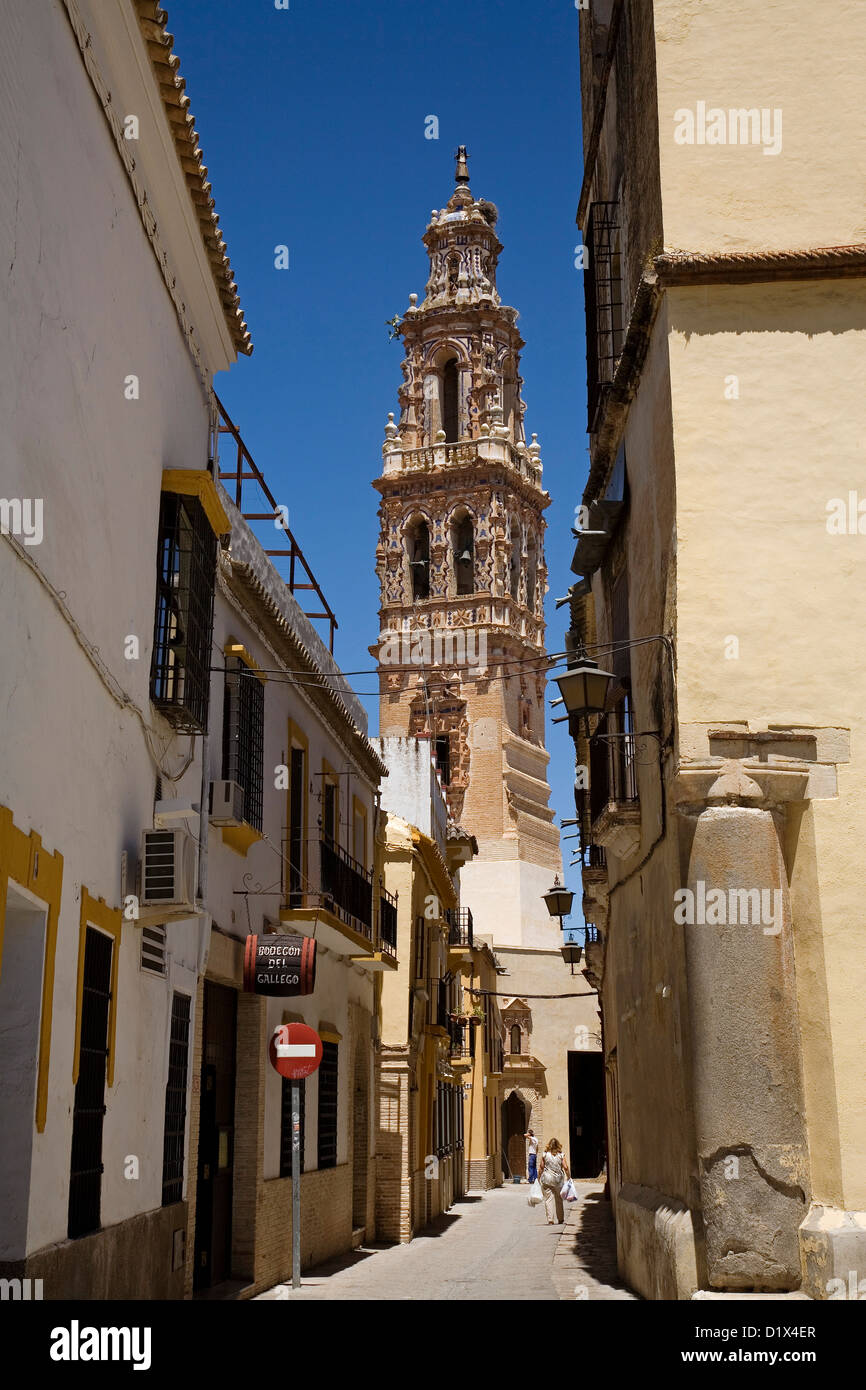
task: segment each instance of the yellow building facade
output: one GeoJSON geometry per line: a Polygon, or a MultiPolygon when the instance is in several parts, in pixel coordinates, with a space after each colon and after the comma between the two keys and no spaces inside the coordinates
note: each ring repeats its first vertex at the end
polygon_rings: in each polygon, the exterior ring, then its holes
{"type": "Polygon", "coordinates": [[[821,14],[821,44],[813,44],[814,9],[799,0],[707,6],[664,0],[648,6],[614,1],[580,17],[586,170],[578,215],[585,245],[590,463],[574,565],[571,639],[611,674],[605,710],[571,716],[580,764],[589,768],[589,791],[578,799],[588,900],[599,937],[587,952],[591,978],[602,990],[609,1156],[621,1273],[648,1298],[687,1298],[698,1290],[801,1290],[824,1299],[866,1260],[866,1083],[862,1069],[864,960],[858,847],[866,828],[863,739],[866,662],[851,603],[866,577],[863,485],[866,236],[860,192],[866,147],[854,115],[866,33],[861,6],[845,2],[821,14]]]}

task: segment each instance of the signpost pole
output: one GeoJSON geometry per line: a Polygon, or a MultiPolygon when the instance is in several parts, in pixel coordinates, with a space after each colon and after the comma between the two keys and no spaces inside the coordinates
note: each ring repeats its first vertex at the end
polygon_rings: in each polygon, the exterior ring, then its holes
{"type": "Polygon", "coordinates": [[[293,1079],[291,1104],[292,1112],[292,1287],[297,1290],[301,1287],[300,1264],[301,1260],[300,1249],[300,1082],[293,1079]]]}

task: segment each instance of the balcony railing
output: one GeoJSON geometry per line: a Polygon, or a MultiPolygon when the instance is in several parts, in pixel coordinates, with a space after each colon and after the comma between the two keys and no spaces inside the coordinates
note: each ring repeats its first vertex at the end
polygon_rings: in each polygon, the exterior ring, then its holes
{"type": "Polygon", "coordinates": [[[444,915],[449,927],[448,942],[449,946],[473,946],[473,919],[471,909],[467,908],[459,909],[446,909],[444,915]]]}
{"type": "Polygon", "coordinates": [[[603,715],[589,743],[590,771],[590,813],[592,823],[611,805],[636,805],[638,801],[638,789],[635,739],[629,709],[625,706],[603,715]]]}
{"type": "Polygon", "coordinates": [[[586,869],[597,869],[602,870],[606,869],[606,852],[604,846],[591,843],[584,845],[581,853],[582,863],[582,867],[586,869]]]}
{"type": "Polygon", "coordinates": [[[451,1022],[448,1001],[448,989],[445,981],[437,977],[431,977],[428,982],[428,1021],[431,1026],[437,1026],[448,1033],[451,1022]]]}
{"type": "Polygon", "coordinates": [[[482,435],[475,439],[466,439],[453,443],[438,443],[418,448],[395,449],[391,448],[385,451],[400,456],[400,467],[407,472],[427,472],[441,468],[464,467],[490,458],[494,462],[502,461],[509,467],[535,485],[540,487],[541,473],[538,461],[528,450],[517,448],[507,440],[503,440],[490,435],[482,435]]]}
{"type": "Polygon", "coordinates": [[[468,1034],[470,1030],[469,1025],[449,1019],[447,1025],[450,1041],[450,1054],[452,1059],[470,1058],[470,1050],[468,1034]]]}
{"type": "Polygon", "coordinates": [[[397,952],[397,905],[396,896],[381,888],[379,902],[379,926],[380,948],[389,955],[396,956],[397,952]]]}
{"type": "Polygon", "coordinates": [[[320,842],[321,890],[324,905],[332,908],[349,925],[372,941],[373,929],[373,904],[372,872],[367,870],[327,837],[323,836],[320,842]]]}

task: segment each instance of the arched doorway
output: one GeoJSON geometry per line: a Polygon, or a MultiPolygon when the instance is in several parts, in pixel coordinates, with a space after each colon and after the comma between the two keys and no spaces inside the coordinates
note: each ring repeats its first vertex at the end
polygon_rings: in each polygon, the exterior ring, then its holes
{"type": "Polygon", "coordinates": [[[527,1108],[525,1103],[517,1092],[513,1091],[502,1105],[502,1142],[505,1157],[512,1177],[526,1178],[527,1174],[526,1157],[526,1142],[524,1138],[527,1128],[527,1108]]]}

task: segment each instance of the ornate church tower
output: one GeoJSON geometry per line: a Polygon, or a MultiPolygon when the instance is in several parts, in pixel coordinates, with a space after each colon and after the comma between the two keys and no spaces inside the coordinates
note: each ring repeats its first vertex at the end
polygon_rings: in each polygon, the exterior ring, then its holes
{"type": "Polygon", "coordinates": [[[544,704],[546,690],[543,603],[546,585],[543,538],[549,495],[543,490],[540,449],[535,436],[526,444],[517,311],[502,304],[495,281],[499,253],[496,207],[470,192],[465,147],[457,156],[456,187],[445,209],[433,212],[424,236],[431,269],[422,303],[414,293],[395,330],[404,343],[399,425],[391,414],[385,432],[382,475],[373,483],[381,495],[377,570],[381,585],[380,640],[370,651],[378,658],[381,735],[427,737],[447,792],[451,817],[478,841],[478,853],[461,871],[461,899],[473,912],[475,934],[492,937],[506,973],[501,979],[503,1013],[509,1020],[501,1143],[513,1172],[525,1173],[523,1132],[530,1124],[537,1134],[569,1142],[567,1055],[576,1021],[573,1002],[528,997],[564,992],[559,936],[541,898],[562,866],[559,836],[549,804],[544,704]]]}
{"type": "MultiPolygon", "coordinates": [[[[380,641],[371,649],[379,665],[381,735],[429,737],[454,819],[478,841],[478,855],[461,870],[461,897],[473,912],[475,933],[494,937],[497,954],[508,971],[500,986],[514,997],[563,989],[559,938],[541,899],[561,865],[559,836],[550,807],[544,729],[545,670],[543,599],[547,587],[543,543],[548,495],[543,489],[539,444],[525,441],[517,311],[503,305],[495,283],[501,247],[496,234],[497,209],[470,192],[465,147],[460,147],[454,193],[444,210],[433,212],[424,237],[431,271],[422,304],[415,293],[395,330],[405,346],[398,426],[389,415],[380,477],[373,483],[381,495],[377,570],[381,584],[380,641]]],[[[566,1052],[572,1021],[532,1003],[520,1011],[526,1022],[520,1085],[528,1123],[567,1142],[566,1052]]]]}
{"type": "Polygon", "coordinates": [[[455,192],[442,212],[433,211],[424,239],[431,265],[423,303],[414,295],[397,329],[405,347],[398,427],[390,415],[383,447],[384,471],[374,485],[382,495],[377,565],[381,588],[379,662],[381,735],[427,736],[446,788],[452,817],[478,840],[479,854],[460,875],[464,899],[471,905],[477,929],[503,945],[542,947],[559,950],[541,896],[561,867],[559,835],[548,807],[547,754],[544,744],[545,660],[543,602],[546,585],[543,538],[549,496],[543,489],[539,444],[525,442],[517,310],[501,305],[495,272],[502,247],[496,235],[497,209],[470,192],[465,147],[460,147],[455,192]]]}

